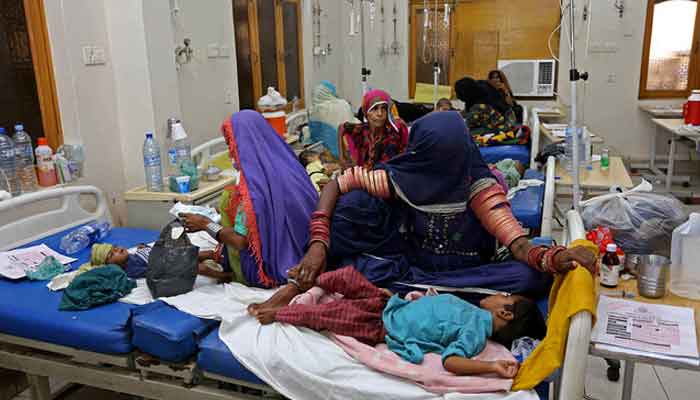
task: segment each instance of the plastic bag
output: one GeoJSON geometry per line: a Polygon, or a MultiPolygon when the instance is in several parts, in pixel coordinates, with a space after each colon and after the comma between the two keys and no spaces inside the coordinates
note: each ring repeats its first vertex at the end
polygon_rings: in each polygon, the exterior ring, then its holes
{"type": "Polygon", "coordinates": [[[270,110],[276,110],[283,107],[287,105],[287,100],[273,87],[268,87],[267,94],[261,97],[258,102],[258,106],[261,111],[270,110]]]}
{"type": "Polygon", "coordinates": [[[220,223],[221,219],[221,215],[213,208],[208,206],[201,206],[184,204],[181,202],[177,202],[168,212],[177,219],[181,213],[187,213],[199,215],[206,217],[212,221],[216,223],[220,223]]]}
{"type": "Polygon", "coordinates": [[[672,197],[648,192],[650,185],[645,180],[641,185],[627,192],[603,195],[581,203],[582,207],[582,218],[586,229],[589,230],[600,226],[609,228],[617,244],[628,254],[657,254],[669,256],[670,252],[672,232],[678,226],[687,220],[687,216],[680,201],[672,197]]]}
{"type": "Polygon", "coordinates": [[[197,274],[199,248],[191,244],[187,235],[182,233],[173,237],[172,232],[183,227],[179,222],[173,221],[162,230],[159,238],[155,243],[149,257],[146,281],[153,298],[174,296],[190,292],[193,288],[197,274]]]}

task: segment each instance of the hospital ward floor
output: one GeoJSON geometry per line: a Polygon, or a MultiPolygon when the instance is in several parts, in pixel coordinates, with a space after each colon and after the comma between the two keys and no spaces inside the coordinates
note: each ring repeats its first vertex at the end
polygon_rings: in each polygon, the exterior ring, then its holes
{"type": "MultiPolygon", "coordinates": [[[[700,373],[687,371],[679,371],[661,367],[654,367],[642,364],[636,364],[634,386],[632,398],[636,400],[696,400],[700,377],[700,373]]],[[[586,390],[590,399],[605,400],[616,400],[621,398],[622,383],[609,382],[606,377],[607,365],[603,359],[589,356],[586,380],[586,390]]],[[[131,400],[137,398],[127,395],[86,387],[74,387],[53,400],[131,400]]],[[[31,400],[31,392],[27,390],[14,398],[14,400],[31,400]]],[[[52,381],[52,391],[58,390],[64,383],[52,381]]],[[[0,381],[0,388],[5,386],[6,382],[0,381]]]]}

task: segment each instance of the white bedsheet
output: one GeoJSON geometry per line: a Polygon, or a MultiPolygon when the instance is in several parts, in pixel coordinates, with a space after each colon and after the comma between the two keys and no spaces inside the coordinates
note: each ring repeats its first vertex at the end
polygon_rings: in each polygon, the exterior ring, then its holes
{"type": "Polygon", "coordinates": [[[247,303],[264,301],[275,291],[249,288],[239,284],[228,284],[215,286],[206,286],[184,295],[161,299],[180,310],[201,318],[221,320],[220,337],[235,357],[248,369],[280,393],[292,399],[350,399],[363,400],[401,399],[412,400],[444,399],[523,400],[537,400],[537,395],[531,391],[502,394],[469,395],[456,393],[440,396],[426,391],[413,383],[372,370],[352,358],[325,336],[312,330],[279,323],[262,326],[246,312],[247,303]]]}

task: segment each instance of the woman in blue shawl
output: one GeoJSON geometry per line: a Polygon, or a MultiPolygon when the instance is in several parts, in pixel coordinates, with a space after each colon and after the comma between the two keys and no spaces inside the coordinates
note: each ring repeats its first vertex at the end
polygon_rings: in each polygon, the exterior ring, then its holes
{"type": "Polygon", "coordinates": [[[183,214],[184,225],[190,231],[206,230],[230,251],[223,251],[222,260],[226,260],[233,274],[234,281],[257,287],[273,287],[287,282],[287,270],[297,265],[304,253],[305,246],[309,239],[309,221],[318,199],[317,193],[303,168],[290,148],[259,113],[251,110],[244,110],[236,113],[224,122],[222,129],[234,167],[240,172],[240,180],[237,187],[226,188],[224,203],[220,210],[224,221],[228,221],[230,226],[221,227],[205,217],[189,214],[183,214]],[[240,267],[234,258],[236,253],[240,253],[240,267]]]}
{"type": "Polygon", "coordinates": [[[286,305],[296,294],[313,286],[319,273],[329,268],[352,265],[374,284],[400,292],[411,291],[410,284],[440,285],[456,288],[475,287],[513,293],[540,295],[547,289],[550,274],[571,269],[578,263],[592,270],[596,267],[594,255],[583,248],[533,246],[513,216],[503,190],[494,178],[467,131],[465,123],[457,112],[430,113],[413,124],[407,151],[369,172],[357,166],[330,183],[323,190],[317,211],[313,214],[309,247],[299,266],[289,272],[290,284],[280,290],[267,302],[250,306],[249,312],[265,323],[280,305],[286,305]],[[513,260],[502,262],[493,260],[497,241],[507,247],[513,255],[513,260]],[[330,235],[325,236],[324,219],[328,221],[330,235]]]}

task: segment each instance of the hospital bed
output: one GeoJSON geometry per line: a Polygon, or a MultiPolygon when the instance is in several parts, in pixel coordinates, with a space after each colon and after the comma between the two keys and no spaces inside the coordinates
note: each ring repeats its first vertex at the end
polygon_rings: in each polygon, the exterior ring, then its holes
{"type": "MultiPolygon", "coordinates": [[[[115,303],[84,312],[61,312],[57,311],[60,294],[49,292],[44,282],[0,280],[0,365],[29,374],[37,399],[46,400],[50,398],[47,375],[67,381],[149,398],[248,399],[254,396],[273,396],[275,392],[247,370],[234,358],[218,336],[218,324],[187,315],[159,301],[143,306],[115,303]]],[[[111,220],[106,200],[99,189],[87,186],[78,186],[45,190],[0,202],[0,217],[4,221],[13,220],[0,226],[0,249],[10,249],[41,242],[55,249],[64,233],[91,220],[111,220]]],[[[583,393],[583,378],[591,325],[591,314],[580,313],[572,320],[563,371],[556,387],[561,399],[580,399],[583,393]]],[[[158,232],[130,228],[115,228],[108,238],[109,242],[125,246],[153,240],[158,232]]],[[[567,241],[584,236],[583,225],[578,215],[571,212],[567,229],[567,241]]],[[[85,249],[76,255],[78,265],[90,256],[85,249]]]]}

